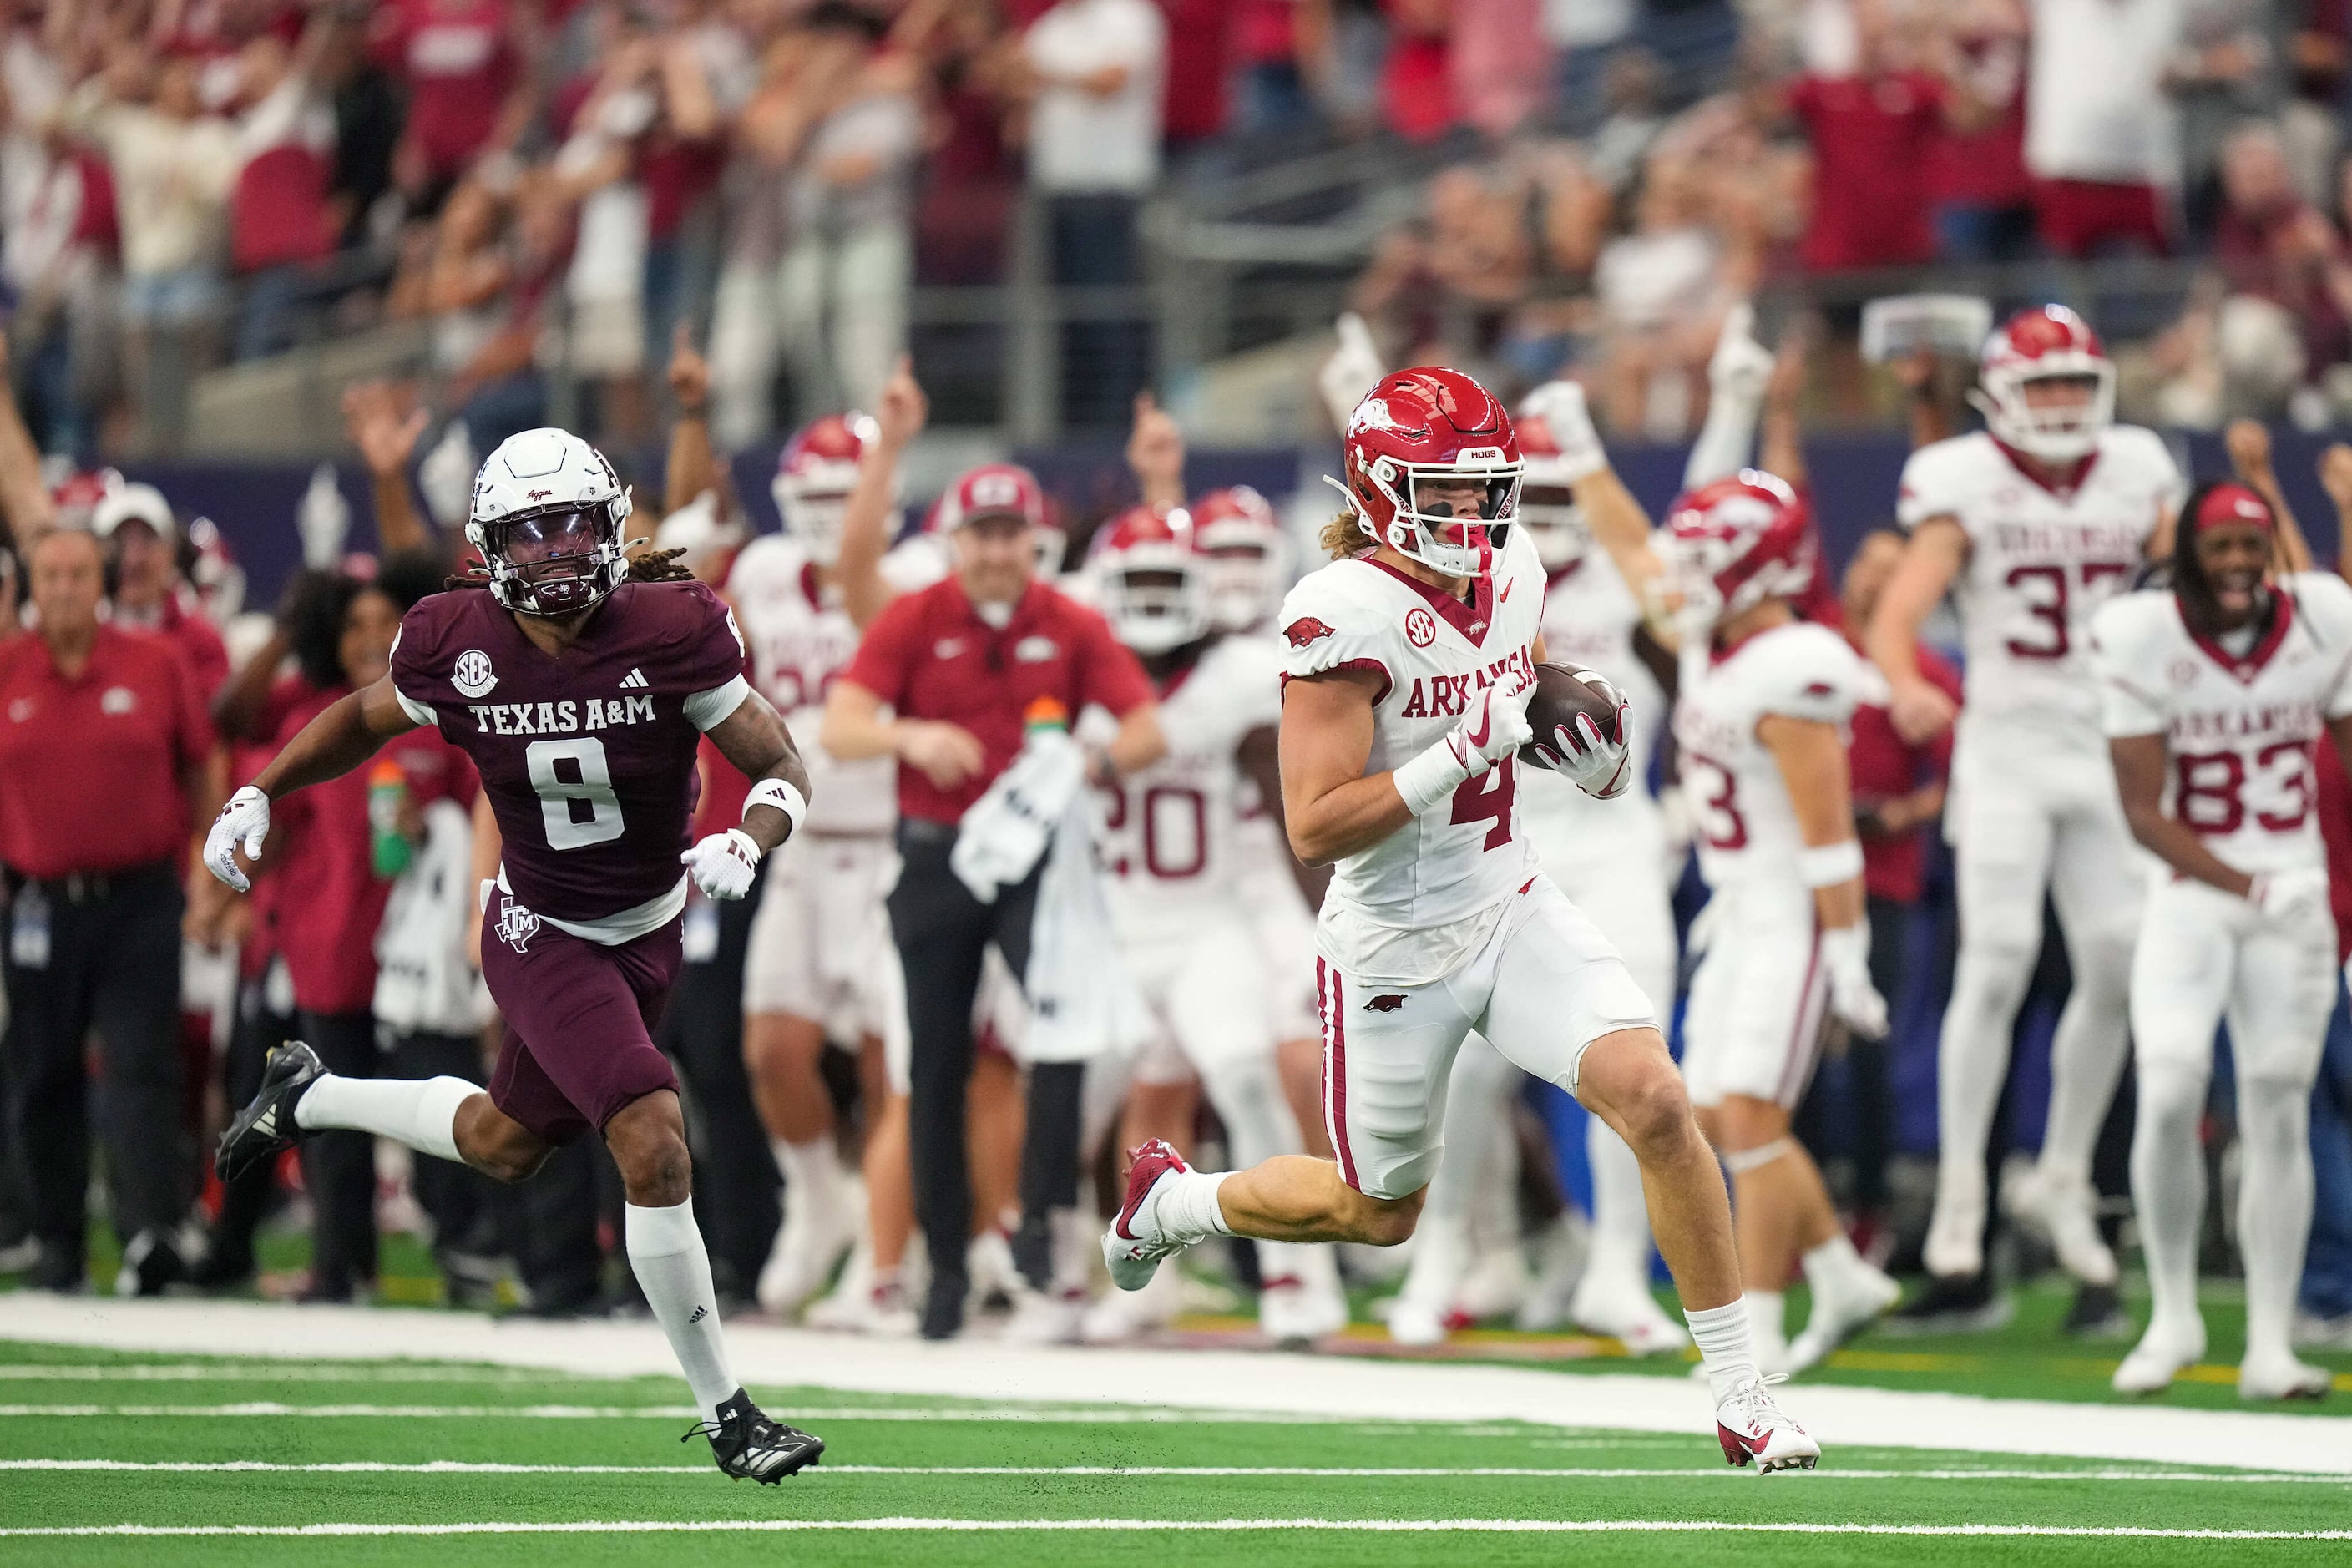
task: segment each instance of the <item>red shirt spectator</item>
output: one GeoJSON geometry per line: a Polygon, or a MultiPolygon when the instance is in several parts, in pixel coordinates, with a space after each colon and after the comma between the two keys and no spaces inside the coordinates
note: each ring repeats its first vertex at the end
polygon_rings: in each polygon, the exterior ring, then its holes
{"type": "Polygon", "coordinates": [[[230,663],[223,637],[203,613],[189,607],[178,591],[164,600],[159,619],[151,629],[178,649],[203,699],[208,702],[227,679],[230,663]]]}
{"type": "MultiPolygon", "coordinates": [[[[376,981],[375,941],[394,882],[375,874],[370,806],[374,761],[332,780],[289,795],[274,805],[270,849],[261,863],[272,879],[301,892],[277,928],[277,945],[286,961],[299,1008],[324,1016],[369,1011],[376,981]]],[[[471,761],[432,728],[418,728],[393,740],[377,755],[399,764],[411,798],[419,808],[446,797],[469,808],[479,785],[471,761]]],[[[284,715],[274,743],[279,749],[321,711],[350,691],[339,685],[310,690],[284,715]]]]}
{"type": "Polygon", "coordinates": [[[430,174],[436,179],[453,178],[492,137],[508,98],[522,78],[520,57],[514,41],[511,15],[505,0],[391,0],[377,11],[373,53],[404,78],[410,91],[407,136],[423,153],[430,174]]]}
{"type": "Polygon", "coordinates": [[[1948,130],[1937,146],[1932,187],[1940,203],[1988,210],[2030,205],[2034,185],[2024,162],[2026,43],[2021,36],[1988,35],[1956,39],[1960,71],[1969,91],[1993,114],[1990,122],[1970,132],[1948,130]]]}
{"type": "Polygon", "coordinates": [[[1454,100],[1449,59],[1450,6],[1446,0],[1382,0],[1390,25],[1390,46],[1381,76],[1380,93],[1383,117],[1391,130],[1410,142],[1430,142],[1440,137],[1461,119],[1454,100]]]}
{"type": "Polygon", "coordinates": [[[215,748],[215,731],[195,682],[175,647],[161,637],[100,624],[83,668],[70,679],[61,673],[43,637],[25,634],[0,645],[0,862],[25,876],[44,879],[120,871],[182,858],[188,847],[192,823],[187,778],[215,748]]]}
{"type": "Polygon", "coordinates": [[[2315,805],[2330,879],[2330,902],[2336,927],[2340,962],[2352,958],[2352,780],[2348,780],[2333,744],[2324,739],[2314,749],[2315,760],[2315,805]]]}
{"type": "MultiPolygon", "coordinates": [[[[1852,796],[1865,826],[1861,836],[1865,863],[1865,891],[1870,898],[1913,905],[1922,897],[1925,857],[1924,822],[1900,823],[1893,832],[1868,832],[1869,812],[1943,781],[1948,772],[1953,740],[1949,730],[1924,745],[1911,745],[1897,734],[1885,708],[1864,704],[1854,711],[1849,753],[1852,796]]],[[[1947,660],[1923,646],[1916,650],[1919,673],[1958,704],[1963,688],[1958,672],[1947,660]]],[[[1862,652],[1858,634],[1849,632],[1849,640],[1862,652]]]]}
{"type": "Polygon", "coordinates": [[[1002,630],[982,620],[957,578],[896,598],[871,626],[843,679],[875,695],[906,719],[953,721],[981,741],[985,761],[980,772],[951,789],[941,789],[904,762],[898,770],[900,816],[953,826],[1017,754],[1023,743],[1027,709],[1037,698],[1054,698],[1071,719],[1091,703],[1122,717],[1154,696],[1137,658],[1115,639],[1102,616],[1045,584],[1032,582],[1002,630]]]}
{"type": "Polygon", "coordinates": [[[1932,260],[1936,250],[1930,207],[1932,167],[1943,137],[1946,89],[1939,79],[1921,73],[1896,71],[1843,78],[1802,77],[1790,88],[1789,110],[1806,127],[1813,153],[1812,211],[1799,255],[1808,270],[1822,271],[1917,264],[1932,260]]]}
{"type": "Polygon", "coordinates": [[[1170,143],[1191,143],[1214,136],[1225,128],[1229,105],[1228,78],[1234,60],[1236,26],[1235,0],[1157,0],[1168,24],[1168,49],[1164,87],[1163,135],[1170,143]]]}

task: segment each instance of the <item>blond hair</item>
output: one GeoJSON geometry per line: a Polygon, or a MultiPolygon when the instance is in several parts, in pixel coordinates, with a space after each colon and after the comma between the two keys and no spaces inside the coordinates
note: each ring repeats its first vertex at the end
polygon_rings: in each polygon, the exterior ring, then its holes
{"type": "Polygon", "coordinates": [[[1363,531],[1358,514],[1352,510],[1342,510],[1323,526],[1318,534],[1318,544],[1332,560],[1347,559],[1373,547],[1373,542],[1363,531]]]}

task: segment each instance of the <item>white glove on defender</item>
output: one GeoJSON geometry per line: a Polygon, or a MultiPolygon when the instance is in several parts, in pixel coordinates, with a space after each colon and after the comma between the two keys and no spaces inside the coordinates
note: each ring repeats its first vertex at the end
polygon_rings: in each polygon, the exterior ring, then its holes
{"type": "Polygon", "coordinates": [[[2310,867],[2255,874],[2248,899],[2268,921],[2288,926],[2310,920],[2329,910],[2329,877],[2325,868],[2310,867]]]}
{"type": "Polygon", "coordinates": [[[1856,1035],[1870,1039],[1884,1038],[1889,1028],[1888,1005],[1875,988],[1869,971],[1871,931],[1866,921],[1853,925],[1824,930],[1820,940],[1828,979],[1830,1011],[1856,1035]]]}
{"type": "Polygon", "coordinates": [[[1589,795],[1605,800],[1623,794],[1632,782],[1630,764],[1631,720],[1628,700],[1606,678],[1589,670],[1580,672],[1577,678],[1615,704],[1617,742],[1610,742],[1600,726],[1587,715],[1579,714],[1571,726],[1555,725],[1551,735],[1535,737],[1535,749],[1544,767],[1571,780],[1589,795]]]}
{"type": "Polygon", "coordinates": [[[748,833],[739,827],[705,837],[681,856],[698,888],[709,899],[731,901],[742,900],[751,888],[762,851],[748,833]]]}
{"type": "Polygon", "coordinates": [[[203,857],[205,866],[218,879],[240,892],[250,890],[250,879],[235,859],[234,851],[241,843],[247,859],[258,859],[270,823],[270,802],[265,794],[249,784],[237,790],[224,806],[208,833],[203,857]]]}
{"type": "Polygon", "coordinates": [[[1520,405],[1524,412],[1542,418],[1560,450],[1555,467],[1561,479],[1572,486],[1609,467],[1607,455],[1591,417],[1586,392],[1580,383],[1561,380],[1546,384],[1528,394],[1520,405]]]}
{"type": "Polygon", "coordinates": [[[1417,816],[1450,795],[1465,781],[1484,775],[1534,736],[1524,711],[1533,689],[1532,685],[1507,691],[1496,681],[1477,691],[1454,729],[1393,772],[1392,782],[1412,813],[1417,816]]]}

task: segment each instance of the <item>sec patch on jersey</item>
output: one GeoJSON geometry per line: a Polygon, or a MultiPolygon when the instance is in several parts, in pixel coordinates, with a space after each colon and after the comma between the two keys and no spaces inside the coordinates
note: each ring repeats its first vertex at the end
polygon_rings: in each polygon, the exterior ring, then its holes
{"type": "Polygon", "coordinates": [[[1531,766],[1550,767],[1557,762],[1555,730],[1572,728],[1579,715],[1591,717],[1606,742],[1622,744],[1620,699],[1614,688],[1600,677],[1578,667],[1557,662],[1545,662],[1535,665],[1536,684],[1525,711],[1535,736],[1520,748],[1521,760],[1531,766]]]}

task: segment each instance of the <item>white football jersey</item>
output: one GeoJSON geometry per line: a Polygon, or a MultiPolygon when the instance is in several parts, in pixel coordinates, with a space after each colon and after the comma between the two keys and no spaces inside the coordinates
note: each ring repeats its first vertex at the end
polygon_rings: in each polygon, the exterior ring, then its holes
{"type": "Polygon", "coordinates": [[[1758,737],[1758,725],[1768,714],[1832,723],[1843,733],[1857,704],[1885,700],[1885,682],[1837,633],[1818,624],[1796,621],[1757,633],[1721,656],[1684,658],[1674,721],[1681,778],[1705,879],[1714,889],[1759,878],[1794,885],[1800,879],[1798,858],[1803,844],[1790,799],[1775,757],[1758,737]]]}
{"type": "MultiPolygon", "coordinates": [[[[1445,736],[1457,725],[1477,690],[1499,679],[1522,686],[1532,679],[1532,653],[1544,609],[1545,573],[1526,533],[1515,531],[1494,569],[1465,604],[1367,557],[1328,563],[1293,586],[1280,612],[1287,679],[1347,668],[1372,670],[1381,678],[1367,775],[1392,771],[1445,736]]],[[[1326,898],[1318,933],[1326,957],[1352,974],[1435,978],[1465,954],[1484,932],[1451,929],[1496,911],[1538,870],[1517,820],[1517,786],[1522,769],[1515,756],[1463,784],[1454,795],[1378,843],[1339,861],[1326,898]],[[1453,934],[1425,942],[1400,938],[1443,929],[1453,934]]]]}
{"type": "Polygon", "coordinates": [[[1610,556],[1597,548],[1549,583],[1541,627],[1547,659],[1591,668],[1609,679],[1628,699],[1633,738],[1631,768],[1636,784],[1624,795],[1606,803],[1591,796],[1567,778],[1536,769],[1524,774],[1524,809],[1543,819],[1543,841],[1557,844],[1574,837],[1623,832],[1628,813],[1655,813],[1655,802],[1648,792],[1649,767],[1665,712],[1664,695],[1655,678],[1634,652],[1633,636],[1643,620],[1641,606],[1610,556]]]}
{"type": "MultiPolygon", "coordinates": [[[[754,538],[737,556],[725,586],[745,641],[751,681],[785,720],[811,775],[810,808],[804,830],[837,834],[887,834],[896,823],[895,762],[887,757],[844,763],[830,756],[818,742],[824,703],[834,680],[853,658],[861,637],[835,591],[825,587],[804,544],[787,533],[754,538]]],[[[884,574],[899,593],[928,585],[927,559],[895,551],[884,560],[884,574]]]]}
{"type": "Polygon", "coordinates": [[[1246,921],[1238,841],[1243,782],[1235,753],[1246,734],[1279,724],[1282,662],[1276,645],[1265,637],[1228,637],[1212,643],[1193,665],[1165,684],[1159,695],[1160,723],[1169,750],[1160,762],[1100,791],[1101,858],[1109,875],[1110,903],[1122,942],[1131,943],[1180,940],[1209,921],[1246,921]]]}
{"type": "Polygon", "coordinates": [[[2111,736],[2163,734],[2171,763],[2166,787],[2166,810],[2202,836],[2209,849],[2231,868],[2249,872],[2326,864],[2314,809],[2313,745],[2323,739],[2326,721],[2352,713],[2352,586],[2331,574],[2305,573],[2283,580],[2276,616],[2267,636],[2240,654],[2189,633],[2169,590],[2132,593],[2102,607],[2092,626],[2093,657],[2100,680],[2105,732],[2111,736]]]}
{"type": "Polygon", "coordinates": [[[1966,706],[1973,716],[2024,719],[2087,746],[2098,742],[2099,700],[2084,648],[2091,616],[2102,603],[2128,588],[2162,516],[2183,498],[2183,482],[2161,438],[2145,428],[2120,425],[2105,430],[2072,489],[2053,490],[2029,475],[1990,435],[1979,432],[1935,443],[1913,452],[1903,471],[1897,517],[1906,530],[1936,517],[1952,517],[1968,535],[1969,556],[1953,589],[1966,649],[1966,706]]]}

